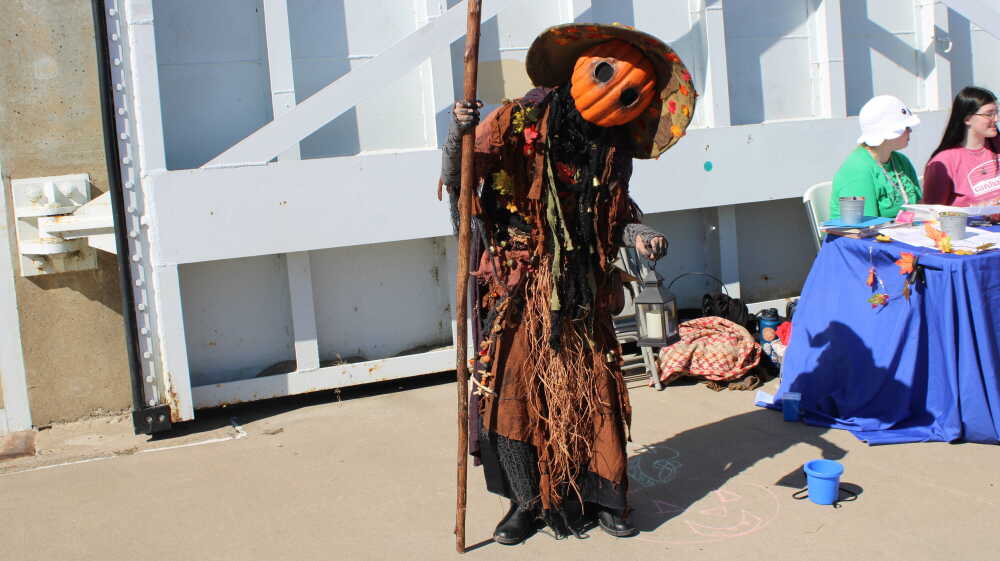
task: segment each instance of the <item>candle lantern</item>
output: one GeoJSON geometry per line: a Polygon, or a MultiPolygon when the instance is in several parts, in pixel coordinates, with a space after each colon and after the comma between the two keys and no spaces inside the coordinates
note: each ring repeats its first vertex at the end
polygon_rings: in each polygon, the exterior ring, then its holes
{"type": "Polygon", "coordinates": [[[678,329],[676,302],[674,295],[666,288],[662,286],[663,279],[652,268],[643,275],[642,282],[642,290],[634,300],[639,337],[637,342],[638,346],[657,347],[662,347],[670,345],[680,340],[678,329]]]}

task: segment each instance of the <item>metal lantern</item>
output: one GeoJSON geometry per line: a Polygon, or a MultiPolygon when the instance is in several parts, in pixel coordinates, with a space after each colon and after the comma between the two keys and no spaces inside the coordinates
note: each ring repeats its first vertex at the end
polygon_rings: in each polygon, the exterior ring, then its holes
{"type": "Polygon", "coordinates": [[[644,274],[642,280],[642,289],[635,299],[636,320],[638,328],[638,346],[661,347],[670,345],[680,340],[678,329],[676,302],[674,295],[667,289],[662,286],[662,278],[652,269],[644,274]]]}

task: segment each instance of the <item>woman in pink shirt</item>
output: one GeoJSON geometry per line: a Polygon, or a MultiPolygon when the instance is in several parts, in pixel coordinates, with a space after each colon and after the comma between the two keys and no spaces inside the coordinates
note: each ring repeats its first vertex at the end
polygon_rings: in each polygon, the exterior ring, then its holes
{"type": "Polygon", "coordinates": [[[958,206],[978,206],[992,204],[1000,201],[1000,141],[997,137],[997,98],[990,91],[975,87],[966,87],[956,95],[948,122],[941,142],[926,165],[922,203],[958,206]]]}

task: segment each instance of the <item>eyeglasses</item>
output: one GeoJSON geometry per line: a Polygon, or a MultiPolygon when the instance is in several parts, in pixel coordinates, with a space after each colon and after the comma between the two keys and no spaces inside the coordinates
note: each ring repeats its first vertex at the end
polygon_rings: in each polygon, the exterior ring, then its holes
{"type": "Polygon", "coordinates": [[[991,111],[993,112],[981,113],[974,113],[974,115],[978,116],[982,116],[985,117],[990,120],[997,120],[998,118],[998,112],[996,111],[991,111]]]}

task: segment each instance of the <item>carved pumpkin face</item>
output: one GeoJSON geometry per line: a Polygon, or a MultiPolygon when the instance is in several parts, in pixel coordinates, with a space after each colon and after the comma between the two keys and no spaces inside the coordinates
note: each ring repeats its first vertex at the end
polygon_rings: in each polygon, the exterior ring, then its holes
{"type": "Polygon", "coordinates": [[[636,118],[649,106],[656,92],[656,73],[652,64],[639,49],[622,40],[612,40],[594,46],[583,52],[576,62],[571,80],[571,93],[577,109],[587,121],[603,127],[610,127],[625,124],[636,118]]]}

